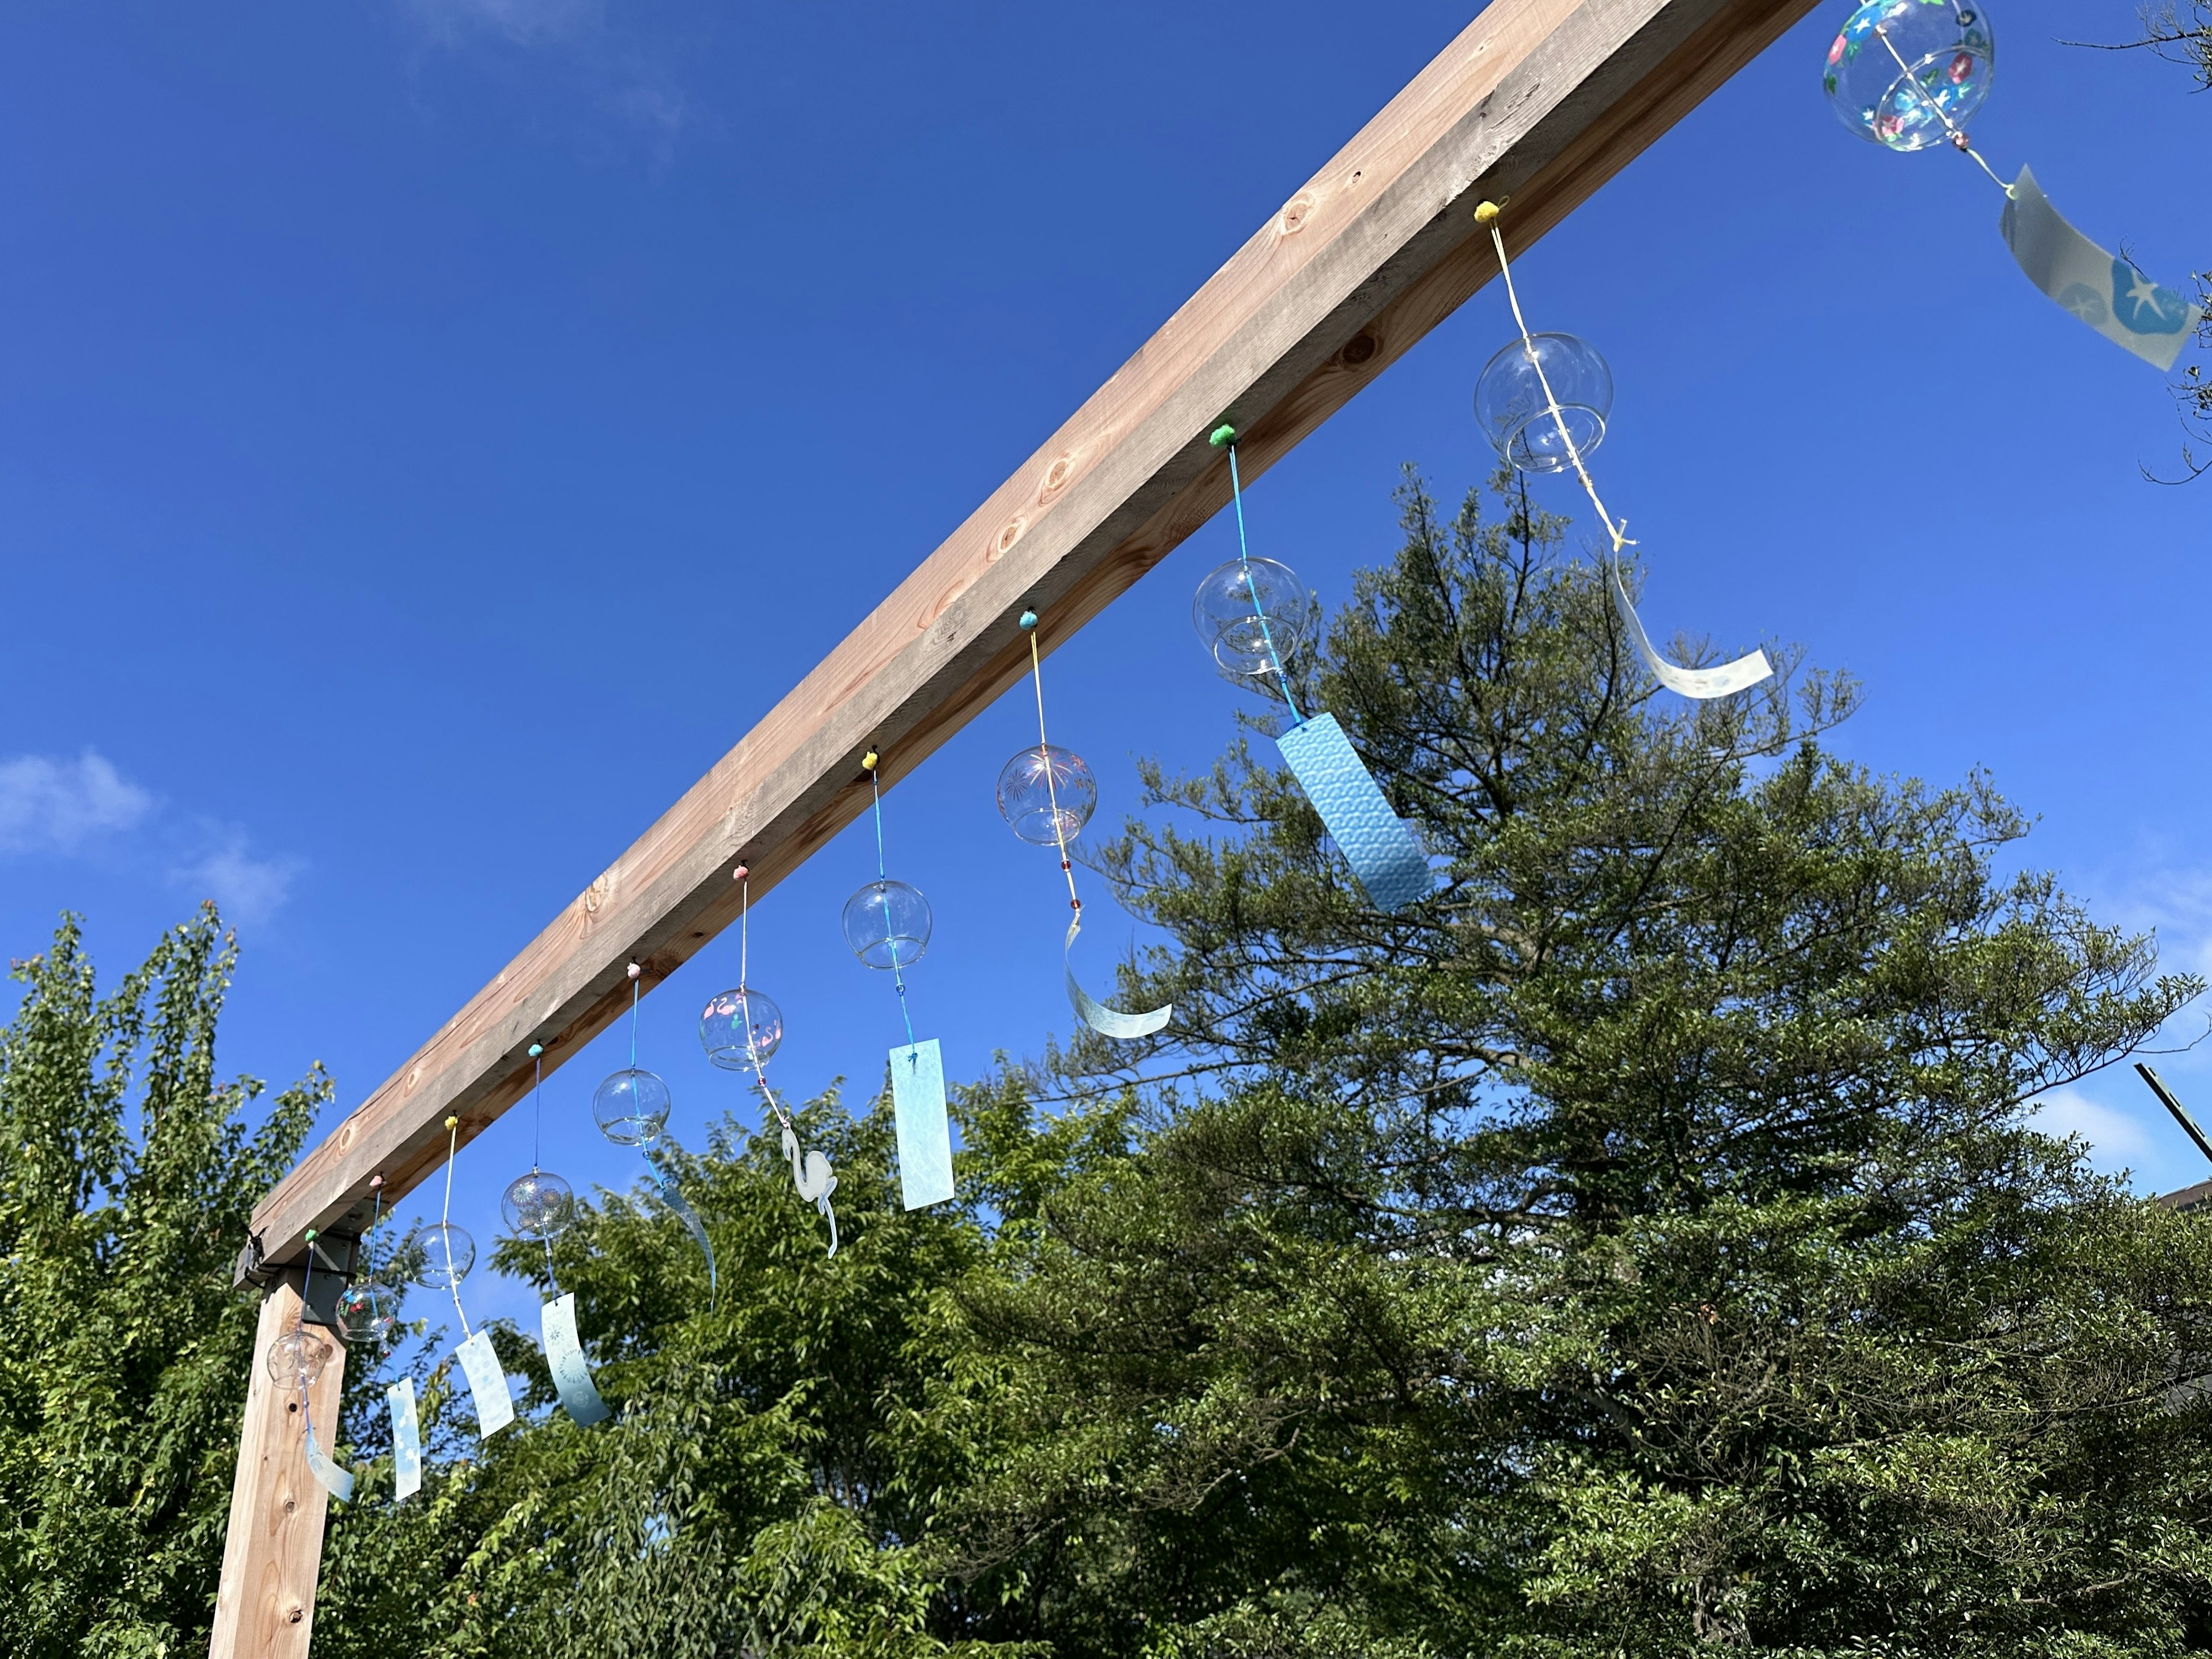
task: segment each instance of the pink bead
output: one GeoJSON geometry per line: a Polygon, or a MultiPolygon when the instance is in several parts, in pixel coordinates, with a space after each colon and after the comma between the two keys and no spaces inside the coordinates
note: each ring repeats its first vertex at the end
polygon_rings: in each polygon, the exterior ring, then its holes
{"type": "Polygon", "coordinates": [[[633,980],[638,979],[641,974],[641,967],[637,963],[634,962],[628,965],[628,977],[633,980]]]}
{"type": "Polygon", "coordinates": [[[748,878],[750,872],[746,865],[741,863],[733,870],[733,879],[743,883],[748,878]]]}

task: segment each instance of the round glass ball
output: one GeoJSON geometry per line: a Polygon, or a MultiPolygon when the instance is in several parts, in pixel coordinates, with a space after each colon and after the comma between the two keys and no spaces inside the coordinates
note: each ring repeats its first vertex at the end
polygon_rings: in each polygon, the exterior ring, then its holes
{"type": "Polygon", "coordinates": [[[1978,4],[1942,0],[1868,0],[1851,13],[1829,48],[1822,86],[1838,118],[1862,138],[1894,150],[1909,153],[1944,143],[1980,107],[1989,95],[1994,69],[1994,38],[1987,14],[1978,4]]]}
{"type": "Polygon", "coordinates": [[[1510,342],[1492,357],[1479,378],[1474,404],[1479,425],[1502,457],[1523,471],[1556,473],[1571,466],[1574,453],[1586,458],[1602,442],[1613,402],[1613,380],[1605,359],[1589,343],[1570,334],[1550,332],[1510,342]],[[1553,415],[1551,399],[1558,401],[1559,416],[1553,415]]]}
{"type": "Polygon", "coordinates": [[[640,1068],[628,1068],[610,1075],[599,1085],[592,1097],[592,1112],[599,1129],[611,1141],[622,1146],[649,1146],[660,1134],[672,1106],[672,1096],[666,1084],[654,1073],[640,1068]]]}
{"type": "Polygon", "coordinates": [[[783,1018],[775,1002],[759,992],[742,986],[719,993],[706,1006],[700,1021],[701,1041],[711,1064],[726,1070],[757,1069],[775,1053],[784,1034],[783,1018]]]}
{"type": "Polygon", "coordinates": [[[996,796],[1000,813],[1019,839],[1032,844],[1048,847],[1076,839],[1097,807],[1097,782],[1087,763],[1079,755],[1056,745],[1043,744],[1020,750],[1006,763],[997,781],[996,796]]]}
{"type": "Polygon", "coordinates": [[[283,1387],[313,1386],[333,1353],[330,1343],[315,1333],[302,1328],[282,1334],[271,1343],[265,1362],[270,1378],[283,1387]]]}
{"type": "Polygon", "coordinates": [[[391,1287],[372,1280],[362,1280],[347,1286],[337,1299],[337,1310],[343,1336],[349,1346],[366,1346],[380,1350],[389,1346],[397,1328],[398,1294],[391,1287]]]}
{"type": "Polygon", "coordinates": [[[414,1265],[411,1282],[428,1290],[447,1290],[460,1283],[473,1266],[476,1249],[471,1236],[458,1224],[440,1222],[422,1224],[408,1236],[407,1249],[414,1265]]]}
{"type": "Polygon", "coordinates": [[[566,1230],[574,1219],[575,1202],[573,1189],[562,1177],[535,1169],[510,1182],[501,1199],[501,1213],[507,1227],[517,1237],[535,1241],[549,1240],[566,1230]]]}
{"type": "Polygon", "coordinates": [[[1319,633],[1319,611],[1304,583],[1288,567],[1269,558],[1226,562],[1208,574],[1198,586],[1192,608],[1193,624],[1222,678],[1279,699],[1286,698],[1283,675],[1294,674],[1319,633]]]}
{"type": "Polygon", "coordinates": [[[842,926],[848,945],[865,965],[879,969],[904,969],[922,957],[931,936],[933,918],[927,901],[919,890],[903,881],[884,878],[868,884],[851,896],[842,909],[842,926]]]}

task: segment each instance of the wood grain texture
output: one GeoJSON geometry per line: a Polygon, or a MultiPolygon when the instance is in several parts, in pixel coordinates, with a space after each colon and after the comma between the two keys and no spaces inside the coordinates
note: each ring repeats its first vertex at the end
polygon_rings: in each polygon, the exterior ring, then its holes
{"type": "MultiPolygon", "coordinates": [[[[269,1376],[265,1360],[270,1343],[296,1322],[301,1305],[297,1274],[281,1275],[264,1297],[261,1308],[212,1631],[210,1659],[306,1659],[309,1647],[328,1495],[307,1468],[305,1436],[296,1390],[280,1388],[269,1376]]],[[[334,1443],[345,1354],[343,1346],[332,1338],[333,1358],[311,1390],[310,1406],[325,1447],[334,1443]]]]}
{"type": "Polygon", "coordinates": [[[869,794],[858,757],[872,744],[891,786],[1022,675],[1027,651],[1015,618],[1034,605],[1048,652],[1131,586],[1228,501],[1226,469],[1204,434],[1224,416],[1237,425],[1247,477],[1255,477],[1420,339],[1493,273],[1470,216],[1475,200],[1510,198],[1506,229],[1523,250],[1810,8],[1808,0],[1497,0],[1222,266],[1112,378],[708,774],[286,1177],[258,1207],[241,1267],[298,1261],[306,1229],[360,1230],[371,1175],[382,1172],[392,1202],[434,1170],[444,1152],[443,1116],[458,1113],[465,1144],[527,1091],[532,1042],[554,1069],[619,1015],[629,994],[625,965],[637,960],[650,990],[735,919],[732,866],[747,860],[756,902],[864,808],[869,794]]]}

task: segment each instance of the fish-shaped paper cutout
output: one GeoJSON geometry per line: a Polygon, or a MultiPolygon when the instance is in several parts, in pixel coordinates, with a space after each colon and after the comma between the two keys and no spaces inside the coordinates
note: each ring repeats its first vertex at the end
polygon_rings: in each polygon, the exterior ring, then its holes
{"type": "Polygon", "coordinates": [[[555,1387],[563,1408],[579,1426],[590,1427],[604,1420],[611,1414],[595,1387],[581,1349],[576,1325],[574,1292],[568,1292],[541,1304],[541,1328],[543,1346],[555,1387]]]}
{"type": "Polygon", "coordinates": [[[2169,371],[2203,314],[2201,308],[2172,289],[2155,283],[2124,260],[2118,259],[2079,232],[2052,207],[2025,166],[2012,185],[2001,219],[2001,230],[2023,273],[2045,295],[2100,334],[2164,371],[2169,371]]]}
{"type": "Polygon", "coordinates": [[[1064,943],[1065,985],[1073,1007],[1084,1022],[1103,1035],[1121,1041],[1136,1040],[1158,1032],[1169,1024],[1174,1012],[1172,1003],[1146,1012],[1131,1014],[1118,1011],[1091,998],[1078,981],[1072,965],[1072,949],[1082,928],[1079,911],[1072,921],[1064,943]]]}
{"type": "Polygon", "coordinates": [[[890,1050],[889,1065],[892,1082],[900,1174],[904,1208],[909,1211],[951,1200],[955,1195],[947,1104],[939,1040],[931,1039],[890,1050]]]}
{"type": "Polygon", "coordinates": [[[471,1389],[478,1419],[480,1439],[485,1439],[513,1423],[514,1413],[506,1376],[494,1348],[489,1331],[480,1330],[459,1346],[457,1352],[471,1389]]]}
{"type": "Polygon", "coordinates": [[[1696,700],[1708,700],[1733,694],[1770,678],[1773,670],[1761,648],[1727,664],[1704,669],[1684,668],[1668,662],[1656,652],[1616,570],[1612,573],[1612,586],[1616,606],[1644,664],[1662,684],[1684,696],[1696,700]]]}
{"type": "Polygon", "coordinates": [[[1383,911],[1395,911],[1426,896],[1434,889],[1434,877],[1411,827],[1399,818],[1332,714],[1322,713],[1304,720],[1275,739],[1279,749],[1370,901],[1383,911]]]}
{"type": "MultiPolygon", "coordinates": [[[[354,1479],[351,1474],[333,1463],[319,1449],[311,1417],[305,1425],[305,1457],[311,1474],[330,1495],[342,1503],[351,1501],[354,1487],[354,1479]]],[[[302,1408],[305,1415],[305,1402],[303,1399],[302,1408]]]]}
{"type": "Polygon", "coordinates": [[[782,1148],[790,1163],[794,1185],[801,1197],[814,1203],[818,1212],[828,1220],[830,1230],[830,1256],[834,1257],[839,1247],[839,1235],[836,1215],[829,1198],[838,1184],[828,1157],[818,1150],[808,1150],[803,1155],[794,1130],[787,1122],[782,1128],[782,1148]]]}
{"type": "Polygon", "coordinates": [[[702,1249],[709,1271],[711,1306],[719,1301],[716,1261],[711,1241],[697,1213],[682,1196],[673,1175],[662,1170],[647,1153],[648,1170],[655,1195],[677,1217],[702,1249]]]}
{"type": "Polygon", "coordinates": [[[411,1377],[404,1377],[386,1389],[392,1441],[396,1500],[404,1500],[420,1490],[422,1476],[422,1450],[416,1401],[411,1377]]]}

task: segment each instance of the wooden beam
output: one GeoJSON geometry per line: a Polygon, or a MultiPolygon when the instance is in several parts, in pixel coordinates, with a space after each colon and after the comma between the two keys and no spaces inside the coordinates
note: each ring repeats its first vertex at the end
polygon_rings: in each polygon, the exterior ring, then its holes
{"type": "MultiPolygon", "coordinates": [[[[299,1274],[285,1273],[267,1291],[261,1306],[210,1649],[216,1659],[306,1659],[309,1647],[328,1495],[308,1471],[297,1389],[279,1387],[270,1376],[265,1360],[271,1343],[296,1323],[301,1309],[299,1274]]],[[[334,1443],[345,1357],[344,1346],[328,1332],[333,1356],[310,1392],[310,1405],[325,1443],[334,1443]]]]}
{"type": "Polygon", "coordinates": [[[526,1092],[533,1042],[555,1068],[617,1018],[629,995],[625,965],[638,960],[650,989],[735,919],[731,867],[743,857],[758,898],[859,813],[869,796],[858,758],[875,745],[895,783],[1021,676],[1027,656],[1016,617],[1034,605],[1047,650],[1066,639],[1226,503],[1226,471],[1204,436],[1223,417],[1236,422],[1247,477],[1256,477],[1399,357],[1488,278],[1490,254],[1469,218],[1476,199],[1511,198],[1507,227],[1523,250],[1810,8],[1811,0],[1497,0],[1268,222],[1067,422],[711,770],[275,1188],[257,1210],[240,1273],[299,1259],[307,1229],[360,1231],[371,1176],[384,1174],[387,1202],[404,1196],[444,1156],[443,1117],[458,1113],[465,1143],[526,1092]]]}

